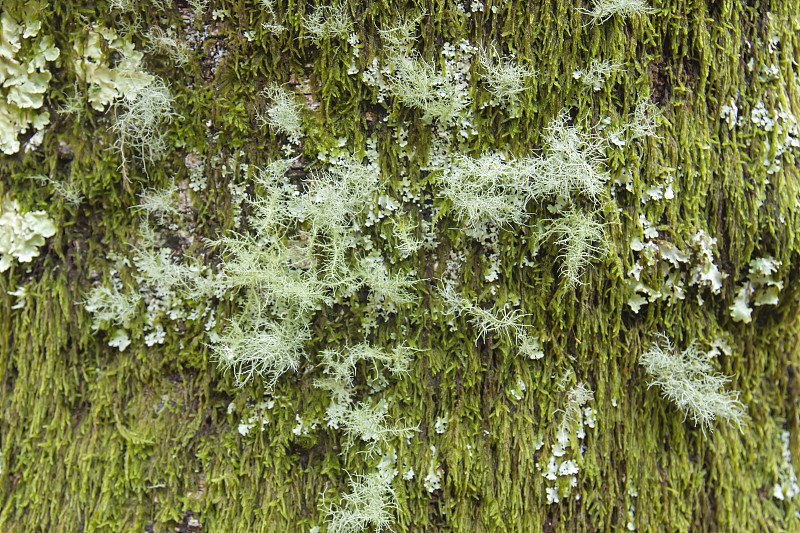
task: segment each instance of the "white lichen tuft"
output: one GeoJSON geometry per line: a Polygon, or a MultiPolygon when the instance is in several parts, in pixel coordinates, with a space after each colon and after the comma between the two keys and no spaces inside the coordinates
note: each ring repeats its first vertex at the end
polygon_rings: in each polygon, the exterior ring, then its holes
{"type": "Polygon", "coordinates": [[[262,28],[266,31],[277,34],[279,34],[287,30],[287,28],[278,22],[278,16],[275,10],[275,4],[274,0],[261,0],[259,3],[270,20],[262,23],[262,28]]]}
{"type": "MultiPolygon", "coordinates": [[[[392,273],[377,253],[361,256],[358,252],[359,224],[363,222],[361,215],[373,202],[380,180],[379,167],[348,157],[337,161],[331,169],[314,174],[305,191],[300,191],[284,176],[295,160],[278,160],[255,172],[255,196],[249,199],[251,232],[247,234],[228,234],[217,240],[225,259],[222,273],[226,286],[245,293],[248,300],[242,311],[218,340],[215,350],[220,365],[232,369],[239,383],[258,375],[263,376],[271,386],[281,373],[296,368],[313,315],[321,308],[334,305],[341,298],[350,297],[365,286],[371,289],[370,298],[397,305],[413,301],[413,279],[392,273]]],[[[329,383],[337,414],[328,417],[333,423],[352,428],[351,433],[370,443],[383,442],[372,435],[390,435],[394,429],[378,426],[365,438],[366,426],[380,422],[376,413],[356,406],[350,401],[347,382],[337,388],[329,383]]],[[[374,361],[375,357],[361,353],[358,358],[374,361]]]]}
{"type": "Polygon", "coordinates": [[[295,251],[300,252],[304,250],[298,247],[288,248],[277,245],[261,248],[262,243],[256,239],[231,237],[220,241],[225,245],[226,253],[232,255],[223,269],[232,287],[251,288],[260,292],[262,298],[274,305],[307,312],[317,308],[327,295],[327,287],[318,277],[317,272],[313,269],[292,268],[292,265],[300,265],[307,259],[313,266],[313,258],[293,257],[288,256],[295,251]]]}
{"type": "Polygon", "coordinates": [[[417,228],[413,226],[406,220],[394,220],[393,229],[392,233],[396,240],[395,249],[399,252],[402,257],[406,257],[418,251],[424,245],[424,241],[416,236],[415,232],[417,228]]]}
{"type": "Polygon", "coordinates": [[[258,311],[254,311],[255,316],[248,316],[246,312],[237,320],[231,321],[216,343],[212,345],[215,357],[221,367],[232,372],[238,385],[242,385],[256,377],[262,378],[267,389],[274,387],[277,379],[287,371],[297,369],[300,357],[304,355],[304,345],[311,337],[307,319],[301,316],[286,318],[280,321],[275,321],[264,316],[258,311]]]}
{"type": "Polygon", "coordinates": [[[86,310],[92,314],[94,319],[93,327],[97,330],[102,323],[114,324],[126,327],[136,311],[141,298],[137,293],[122,294],[117,287],[110,288],[106,287],[95,287],[87,294],[86,299],[82,302],[86,310]]]}
{"type": "Polygon", "coordinates": [[[324,350],[320,355],[325,376],[314,381],[314,386],[329,391],[331,398],[331,402],[327,410],[328,427],[341,428],[345,433],[344,449],[348,450],[359,440],[366,444],[365,453],[370,456],[376,453],[388,444],[390,440],[397,438],[409,438],[417,431],[419,427],[392,426],[387,423],[386,403],[371,404],[364,402],[355,403],[351,397],[357,365],[364,361],[378,373],[378,364],[385,366],[394,376],[407,371],[412,350],[404,345],[388,352],[366,343],[362,343],[343,350],[324,350]]]}
{"type": "Polygon", "coordinates": [[[378,452],[388,444],[391,440],[396,438],[409,439],[418,431],[418,426],[390,426],[387,420],[386,405],[381,403],[377,404],[372,404],[365,402],[359,402],[358,404],[352,405],[341,411],[341,416],[337,426],[342,428],[346,436],[343,446],[343,450],[349,450],[359,440],[366,445],[364,453],[369,457],[378,452]]]}
{"type": "Polygon", "coordinates": [[[541,341],[538,339],[523,331],[521,334],[517,336],[518,348],[519,353],[530,358],[535,360],[543,358],[545,354],[541,345],[541,341]]]}
{"type": "Polygon", "coordinates": [[[170,30],[166,32],[157,26],[152,26],[144,37],[147,39],[147,53],[159,53],[168,55],[173,61],[176,66],[183,66],[190,62],[190,51],[188,45],[184,42],[180,41],[174,36],[170,30]]]}
{"type": "Polygon", "coordinates": [[[600,25],[615,15],[625,18],[651,14],[656,11],[649,6],[645,0],[595,0],[594,8],[591,11],[581,10],[581,12],[592,17],[592,22],[600,25]]]}
{"type": "Polygon", "coordinates": [[[469,105],[470,99],[467,90],[459,84],[452,82],[446,74],[437,70],[434,65],[424,60],[415,52],[402,53],[397,51],[392,51],[389,55],[389,61],[392,69],[391,73],[386,75],[390,85],[391,93],[402,103],[410,107],[416,107],[424,112],[422,119],[426,122],[432,122],[434,118],[446,123],[454,119],[469,105]]]}
{"type": "Polygon", "coordinates": [[[458,294],[453,283],[444,283],[439,289],[439,298],[443,305],[444,315],[457,316],[464,316],[473,326],[477,330],[476,342],[490,334],[496,334],[504,336],[508,341],[516,346],[519,353],[532,359],[539,359],[544,356],[538,339],[532,336],[529,332],[530,327],[525,325],[522,320],[524,315],[517,310],[499,309],[485,309],[458,294]]]}
{"type": "MultiPolygon", "coordinates": [[[[476,158],[458,154],[441,170],[440,179],[443,194],[451,203],[457,219],[473,231],[488,222],[501,226],[524,223],[527,216],[526,207],[530,200],[540,201],[549,198],[555,198],[562,204],[575,195],[583,195],[595,201],[607,195],[604,185],[609,175],[604,171],[606,140],[571,124],[568,115],[562,111],[545,129],[545,153],[541,156],[506,160],[500,153],[488,153],[476,158]]],[[[587,228],[590,233],[594,226],[589,223],[587,228]]],[[[573,218],[563,223],[576,222],[573,218]]],[[[580,249],[573,252],[580,254],[580,249]]]]}
{"type": "Polygon", "coordinates": [[[560,272],[566,281],[569,288],[582,284],[581,277],[584,268],[590,261],[603,255],[606,250],[606,243],[603,225],[594,219],[593,215],[573,210],[565,213],[559,218],[551,221],[551,226],[543,233],[544,237],[551,235],[557,235],[556,244],[563,248],[561,253],[562,263],[560,272]]]}
{"type": "Polygon", "coordinates": [[[648,99],[644,99],[637,104],[628,124],[628,129],[634,139],[644,137],[653,137],[658,138],[656,131],[657,130],[660,114],[659,108],[648,99]]]}
{"type": "Polygon", "coordinates": [[[192,11],[193,16],[196,20],[201,18],[206,11],[208,7],[210,0],[188,0],[188,4],[192,11]]]}
{"type": "Polygon", "coordinates": [[[477,158],[460,155],[454,157],[449,171],[443,172],[440,179],[443,194],[450,200],[457,218],[468,227],[475,227],[486,220],[501,226],[521,223],[526,216],[525,207],[531,186],[530,178],[537,173],[537,162],[531,159],[507,162],[498,154],[488,154],[477,158]]]}
{"type": "Polygon", "coordinates": [[[375,255],[364,258],[360,261],[356,272],[377,297],[382,300],[387,300],[396,304],[407,304],[416,301],[417,297],[411,292],[416,280],[406,273],[391,275],[382,257],[375,255]]]}
{"type": "Polygon", "coordinates": [[[694,342],[683,352],[677,353],[667,337],[659,334],[659,339],[640,357],[640,363],[653,378],[648,386],[660,386],[663,396],[676,404],[686,417],[690,417],[695,424],[713,431],[712,423],[719,417],[740,427],[746,418],[745,408],[739,400],[739,392],[725,392],[724,384],[730,381],[729,377],[715,372],[707,356],[698,351],[694,342]]]}
{"type": "Polygon", "coordinates": [[[141,194],[139,198],[140,203],[133,207],[158,218],[160,224],[163,224],[167,216],[177,216],[178,212],[176,205],[177,201],[175,197],[177,192],[177,188],[173,180],[165,189],[150,189],[141,194]]]}
{"type": "Polygon", "coordinates": [[[500,99],[509,99],[529,88],[527,81],[535,75],[533,70],[511,59],[497,58],[498,54],[496,50],[489,51],[484,49],[480,51],[479,56],[484,78],[490,92],[500,99]]]}
{"type": "Polygon", "coordinates": [[[329,533],[359,533],[372,526],[377,533],[389,528],[393,521],[393,512],[396,507],[394,503],[394,491],[391,485],[392,475],[390,471],[380,470],[374,473],[363,476],[351,476],[350,482],[351,492],[343,495],[340,504],[327,506],[325,510],[330,517],[327,529],[329,533]]]}
{"type": "Polygon", "coordinates": [[[112,10],[115,9],[124,12],[130,12],[134,10],[136,6],[134,0],[110,0],[109,6],[112,10]]]}
{"type": "Polygon", "coordinates": [[[444,306],[444,313],[453,316],[465,316],[470,323],[476,328],[477,334],[476,340],[484,338],[491,333],[496,333],[504,335],[512,339],[523,333],[524,327],[521,320],[522,316],[517,310],[491,310],[482,308],[456,293],[455,286],[448,283],[439,288],[439,297],[444,306]]]}
{"type": "Polygon", "coordinates": [[[416,26],[426,14],[423,12],[414,17],[408,16],[402,18],[394,27],[386,27],[378,30],[382,43],[388,48],[392,49],[395,53],[409,50],[416,38],[416,26]]]}
{"type": "Polygon", "coordinates": [[[588,68],[578,69],[573,72],[573,78],[580,80],[585,85],[589,86],[595,91],[600,91],[610,75],[620,70],[620,65],[607,61],[593,60],[590,64],[588,68]]]}
{"type": "Polygon", "coordinates": [[[302,135],[302,120],[301,115],[302,105],[297,102],[293,94],[284,87],[276,85],[269,85],[262,90],[261,94],[271,102],[265,113],[257,112],[256,116],[262,127],[268,126],[278,133],[287,135],[292,143],[298,143],[302,135]]]}
{"type": "Polygon", "coordinates": [[[599,136],[583,130],[579,126],[570,124],[570,118],[566,112],[561,112],[550,122],[545,132],[545,155],[540,165],[531,194],[534,198],[553,196],[568,198],[573,194],[581,194],[593,199],[605,196],[604,184],[608,177],[607,173],[603,170],[606,161],[605,150],[608,142],[599,136]]]}
{"type": "Polygon", "coordinates": [[[568,392],[566,405],[563,410],[563,415],[558,434],[563,436],[572,434],[581,422],[582,413],[581,408],[588,402],[594,399],[594,394],[592,390],[588,388],[583,384],[579,383],[568,392]]]}
{"type": "Polygon", "coordinates": [[[69,181],[65,183],[44,175],[30,176],[43,184],[49,185],[50,189],[58,196],[62,198],[66,204],[76,207],[82,202],[83,196],[80,190],[80,185],[75,182],[69,181]]]}
{"type": "Polygon", "coordinates": [[[166,149],[166,135],[162,128],[163,123],[172,119],[176,114],[173,109],[174,99],[169,89],[161,78],[153,76],[150,82],[133,91],[123,92],[124,97],[116,102],[115,109],[116,117],[112,128],[117,134],[117,146],[122,156],[123,162],[123,169],[127,159],[126,148],[134,148],[144,161],[155,161],[161,158],[166,149]]]}
{"type": "Polygon", "coordinates": [[[365,361],[374,366],[379,363],[386,366],[392,374],[397,375],[407,372],[410,361],[411,349],[401,346],[390,352],[364,342],[342,350],[329,349],[321,351],[320,355],[323,372],[329,377],[315,381],[315,386],[329,390],[337,389],[337,384],[347,388],[353,387],[357,364],[361,361],[365,361]]]}
{"type": "Polygon", "coordinates": [[[338,38],[342,40],[347,40],[353,32],[353,23],[347,11],[346,5],[342,3],[329,6],[320,6],[309,16],[302,17],[302,23],[312,42],[317,43],[325,39],[329,39],[338,38]]]}
{"type": "Polygon", "coordinates": [[[347,158],[327,172],[320,172],[315,175],[304,198],[293,207],[303,220],[312,222],[316,228],[323,230],[344,229],[351,218],[365,209],[365,200],[377,190],[381,181],[379,173],[351,158],[347,158]]]}

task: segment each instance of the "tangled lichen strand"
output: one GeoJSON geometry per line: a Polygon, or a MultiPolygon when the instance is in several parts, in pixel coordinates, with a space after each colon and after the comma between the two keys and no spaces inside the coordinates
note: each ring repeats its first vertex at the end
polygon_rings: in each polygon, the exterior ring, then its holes
{"type": "Polygon", "coordinates": [[[682,352],[678,353],[666,337],[661,337],[640,357],[640,363],[652,378],[649,386],[658,386],[662,391],[663,396],[674,402],[681,411],[696,424],[713,431],[713,422],[719,418],[740,428],[746,417],[744,406],[739,400],[739,392],[727,392],[722,388],[731,378],[715,372],[707,356],[699,351],[693,343],[682,352]]]}
{"type": "MultiPolygon", "coordinates": [[[[188,122],[172,125],[165,166],[147,165],[152,178],[145,183],[134,160],[131,184],[137,194],[184,176],[182,142],[208,160],[208,188],[194,198],[201,230],[213,235],[210,213],[216,211],[223,227],[241,226],[232,209],[248,190],[236,177],[224,148],[246,146],[246,159],[260,166],[287,151],[301,163],[358,152],[369,136],[386,176],[392,200],[371,209],[363,234],[388,257],[391,272],[422,280],[420,302],[371,330],[375,345],[393,346],[403,338],[433,349],[413,359],[407,378],[384,383],[370,372],[357,375],[356,394],[393,397],[385,416],[419,423],[422,431],[384,457],[397,507],[372,505],[390,493],[375,484],[376,499],[363,500],[370,470],[357,444],[339,456],[340,432],[312,426],[326,417],[327,390],[313,388],[314,369],[301,356],[297,374],[283,374],[270,395],[252,384],[241,389],[215,371],[204,338],[207,321],[177,320],[158,350],[142,341],[147,327],[136,314],[127,327],[131,343],[125,351],[109,348],[81,307],[75,279],[104,286],[107,250],[125,251],[132,205],[143,202],[122,193],[113,141],[96,110],[55,121],[39,149],[17,159],[3,158],[0,177],[27,211],[42,209],[47,196],[19,177],[72,171],[87,195],[76,218],[69,206],[53,205],[49,215],[68,221],[31,270],[0,278],[0,360],[4,373],[0,526],[5,530],[71,530],[79,523],[87,531],[182,527],[232,531],[322,529],[322,492],[335,524],[384,524],[387,513],[398,531],[658,528],[670,523],[676,530],[796,530],[790,470],[795,420],[797,354],[785,342],[797,335],[795,274],[797,176],[788,110],[799,108],[791,60],[797,50],[798,2],[668,4],[646,18],[611,18],[593,27],[570,3],[447,4],[420,19],[419,54],[441,71],[440,42],[487,44],[502,34],[501,54],[529,59],[538,74],[513,103],[478,108],[490,96],[479,72],[467,84],[475,114],[449,133],[432,114],[431,129],[380,83],[371,30],[355,25],[359,41],[327,36],[314,43],[292,39],[310,13],[275,2],[266,7],[224,1],[193,3],[197,12],[178,22],[186,7],[161,11],[189,43],[200,34],[199,73],[171,72],[177,109],[188,122]],[[620,220],[606,227],[609,255],[586,270],[572,293],[561,286],[559,250],[533,226],[501,231],[480,224],[467,236],[437,194],[436,176],[411,166],[430,154],[466,152],[471,158],[502,141],[506,160],[538,154],[547,123],[567,104],[575,116],[614,117],[634,113],[645,84],[663,113],[658,140],[613,137],[604,189],[614,193],[620,220]],[[665,331],[681,347],[697,336],[704,348],[726,337],[731,353],[720,352],[714,366],[731,379],[759,425],[731,431],[724,424],[709,437],[682,423],[683,413],[651,391],[637,364],[652,331],[665,331]],[[638,315],[629,310],[627,281],[639,257],[626,251],[634,237],[687,251],[699,228],[718,241],[711,259],[721,272],[719,290],[688,291],[684,298],[654,298],[638,315]],[[461,297],[484,311],[520,309],[526,324],[542,325],[545,357],[535,363],[511,356],[508,339],[490,333],[476,344],[467,319],[429,315],[430,278],[452,270],[461,297]],[[294,79],[308,86],[303,147],[251,146],[262,139],[248,106],[261,82],[294,79]],[[595,393],[596,428],[564,439],[565,461],[547,461],[563,411],[570,409],[570,384],[553,394],[568,367],[595,393]],[[747,323],[731,323],[731,304],[753,277],[752,261],[768,257],[778,266],[769,279],[783,285],[775,304],[753,307],[747,323]],[[587,91],[571,74],[599,58],[623,65],[612,82],[587,91]],[[410,221],[398,234],[414,244],[395,254],[381,237],[395,238],[395,220],[410,221]],[[564,495],[576,468],[579,486],[557,504],[543,504],[564,495]],[[644,197],[669,182],[674,198],[644,197]],[[288,30],[277,36],[259,31],[275,21],[288,30]],[[372,99],[384,94],[390,117],[372,99]],[[245,435],[235,429],[243,423],[256,426],[245,435]],[[343,468],[355,473],[350,488],[343,468]]],[[[338,307],[319,314],[309,351],[361,341],[360,325],[375,321],[376,298],[349,295],[344,323],[338,307]]],[[[108,13],[72,12],[59,4],[40,14],[58,49],[67,50],[85,26],[108,13]]],[[[421,13],[386,13],[382,7],[347,4],[347,13],[388,29],[421,13]]],[[[162,245],[169,242],[171,262],[179,257],[181,233],[193,220],[166,214],[162,245]]],[[[571,208],[608,215],[617,207],[585,196],[571,208]]],[[[558,218],[547,203],[529,205],[532,223],[558,218]]],[[[224,303],[209,329],[219,334],[233,313],[224,303]]],[[[654,294],[671,281],[658,270],[649,286],[654,294]]],[[[147,58],[148,69],[166,78],[160,58],[147,58]]],[[[132,282],[123,264],[119,278],[129,289],[132,282]]],[[[73,86],[69,66],[62,82],[73,86]]]]}

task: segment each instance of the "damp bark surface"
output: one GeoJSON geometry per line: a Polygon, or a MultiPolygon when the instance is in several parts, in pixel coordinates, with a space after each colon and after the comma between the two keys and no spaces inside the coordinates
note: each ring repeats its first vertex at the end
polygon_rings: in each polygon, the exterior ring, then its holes
{"type": "MultiPolygon", "coordinates": [[[[137,1],[134,14],[94,3],[69,0],[32,12],[20,2],[7,2],[8,14],[34,17],[61,51],[44,104],[52,115],[39,148],[0,157],[0,195],[11,194],[25,210],[45,209],[59,229],[31,263],[16,263],[0,275],[0,531],[119,531],[306,532],[326,528],[324,507],[347,493],[349,476],[376,468],[357,446],[345,448],[342,432],[325,424],[328,395],[315,386],[319,350],[363,342],[390,347],[404,340],[417,350],[407,375],[390,379],[376,398],[387,399],[390,418],[420,425],[413,437],[393,442],[396,532],[661,531],[788,531],[800,529],[797,499],[775,497],[776,484],[786,488],[787,463],[800,464],[797,405],[800,191],[797,150],[781,132],[800,112],[800,4],[796,1],[656,1],[650,14],[592,24],[578,1],[345,2],[359,46],[339,37],[311,42],[302,26],[315,4],[277,0],[274,9],[286,31],[277,35],[262,28],[271,15],[255,1],[212,0],[197,18],[185,1],[162,9],[137,1]],[[431,244],[408,256],[383,248],[394,270],[418,278],[419,302],[375,319],[365,293],[317,313],[306,358],[268,391],[257,379],[241,387],[213,359],[208,331],[220,331],[241,305],[234,297],[214,302],[214,324],[165,322],[162,343],[145,343],[146,316],[131,319],[126,349],[109,346],[110,330],[94,329],[83,303],[90,288],[108,282],[116,258],[130,256],[137,230],[139,194],[175,181],[182,187],[180,222],[167,244],[175,256],[190,255],[217,269],[223,258],[204,243],[229,231],[245,231],[248,216],[229,184],[254,188],[229,162],[261,166],[289,152],[299,157],[289,174],[299,186],[326,164],[317,155],[343,148],[362,153],[374,138],[387,192],[410,188],[431,201],[400,206],[432,227],[431,244]],[[529,205],[528,223],[499,229],[494,244],[465,234],[452,214],[440,215],[435,172],[427,171],[433,129],[419,111],[380,94],[362,75],[384,52],[377,29],[422,12],[415,47],[422,57],[441,65],[444,44],[494,45],[536,70],[513,113],[492,104],[474,61],[469,75],[472,115],[468,133],[451,132],[451,146],[474,157],[489,149],[520,157],[542,151],[544,129],[563,109],[594,124],[623,122],[643,96],[657,105],[661,117],[656,136],[609,150],[608,201],[585,206],[604,221],[608,251],[588,264],[577,287],[569,287],[560,276],[560,250],[552,240],[536,241],[537,223],[554,218],[544,205],[529,205]],[[181,67],[159,51],[144,54],[144,68],[169,82],[177,116],[164,125],[168,149],[162,160],[145,164],[131,156],[123,173],[115,141],[113,106],[69,115],[58,110],[80,84],[69,66],[77,43],[94,23],[130,33],[137,50],[145,50],[148,27],[169,28],[190,47],[190,61],[181,67]],[[698,427],[663,396],[638,362],[659,333],[683,350],[694,341],[705,351],[721,338],[729,349],[712,358],[715,370],[732,378],[725,388],[739,392],[749,418],[739,427],[719,420],[710,428],[698,427]],[[699,286],[683,286],[683,297],[658,298],[635,311],[629,303],[637,253],[630,244],[643,236],[642,216],[658,234],[650,239],[689,251],[699,229],[716,240],[714,260],[724,277],[718,293],[699,286]],[[541,339],[543,359],[524,358],[498,334],[478,339],[467,317],[443,317],[436,290],[456,256],[461,293],[488,308],[515,303],[541,339]],[[548,489],[557,485],[545,475],[571,388],[579,383],[592,390],[593,423],[566,443],[564,457],[576,463],[575,486],[561,489],[558,503],[548,503],[548,489]],[[285,150],[287,138],[260,126],[255,113],[266,105],[259,91],[270,83],[285,84],[303,105],[303,140],[285,150]],[[750,322],[735,321],[730,309],[755,260],[766,256],[781,263],[773,277],[782,287],[775,305],[754,306],[750,322]],[[599,58],[621,65],[598,90],[583,85],[574,73],[599,58]],[[76,186],[84,199],[74,206],[29,176],[42,175],[76,186]],[[197,191],[187,189],[190,169],[200,163],[208,184],[197,191]],[[760,103],[779,126],[767,128],[752,118],[760,103]],[[652,189],[670,182],[673,198],[653,198],[652,189]],[[240,431],[240,425],[259,415],[254,429],[240,431]],[[25,286],[25,299],[12,294],[25,286]]],[[[391,218],[378,218],[365,232],[378,238],[392,231],[391,218]]],[[[664,293],[676,289],[655,272],[649,286],[664,293]]],[[[369,398],[369,369],[362,368],[357,387],[369,398]]]]}

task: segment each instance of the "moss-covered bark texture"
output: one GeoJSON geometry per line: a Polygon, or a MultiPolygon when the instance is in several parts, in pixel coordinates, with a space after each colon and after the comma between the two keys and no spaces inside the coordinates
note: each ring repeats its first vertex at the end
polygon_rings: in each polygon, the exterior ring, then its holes
{"type": "MultiPolygon", "coordinates": [[[[410,202],[400,209],[420,219],[433,213],[436,244],[404,258],[384,246],[396,272],[406,269],[419,279],[420,300],[379,321],[366,338],[376,345],[393,346],[400,340],[419,350],[407,375],[393,380],[375,399],[387,399],[390,418],[420,425],[416,437],[395,442],[396,531],[799,531],[797,500],[774,497],[790,459],[798,466],[798,341],[800,178],[792,145],[780,153],[785,136],[750,119],[760,101],[769,116],[800,115],[800,4],[795,0],[655,0],[653,14],[592,25],[573,0],[515,1],[391,3],[380,1],[348,2],[360,48],[337,38],[311,43],[301,21],[316,5],[278,0],[274,10],[287,31],[277,36],[261,27],[272,17],[253,0],[212,0],[197,20],[184,0],[163,10],[142,0],[127,14],[101,3],[61,0],[38,6],[7,0],[1,8],[19,18],[34,16],[61,51],[44,104],[53,117],[39,148],[0,158],[0,188],[28,210],[45,209],[59,228],[31,264],[16,263],[0,276],[0,451],[0,531],[127,531],[292,532],[326,528],[322,507],[348,491],[348,475],[373,471],[376,465],[355,447],[342,454],[343,434],[325,425],[326,393],[315,387],[317,350],[361,342],[370,307],[358,298],[317,314],[308,360],[268,392],[257,381],[240,388],[211,359],[205,324],[165,323],[166,340],[150,347],[141,339],[146,317],[136,317],[128,328],[133,343],[122,351],[108,345],[109,332],[92,330],[92,317],[80,303],[93,285],[108,283],[114,255],[128,256],[136,233],[138,194],[174,179],[186,189],[188,153],[198,153],[208,179],[207,188],[181,195],[184,227],[174,227],[173,250],[219,263],[218,252],[206,252],[201,238],[244,228],[227,183],[249,183],[230,169],[232,159],[259,166],[282,155],[285,138],[259,126],[254,113],[265,105],[258,92],[270,82],[285,83],[305,99],[303,137],[297,181],[307,169],[324,168],[317,155],[339,149],[361,154],[373,138],[389,191],[396,198],[404,185],[429,196],[438,207],[436,175],[425,170],[434,134],[419,112],[378,93],[359,73],[384,57],[377,29],[422,10],[416,49],[441,64],[444,43],[494,44],[537,70],[514,113],[492,105],[475,61],[470,70],[474,132],[451,134],[452,147],[471,156],[490,150],[521,156],[541,151],[543,130],[562,108],[598,127],[607,116],[617,125],[647,93],[663,113],[657,137],[609,148],[609,200],[582,206],[605,221],[610,251],[586,268],[583,285],[573,289],[559,276],[559,249],[550,240],[536,246],[536,225],[552,216],[543,206],[530,205],[529,224],[500,230],[496,254],[463,232],[448,211],[410,202]],[[180,67],[158,51],[145,54],[144,67],[168,81],[180,116],[164,126],[170,150],[162,161],[145,165],[130,158],[124,179],[111,125],[115,111],[58,112],[76,86],[73,48],[94,24],[130,31],[137,50],[145,50],[144,33],[157,24],[191,46],[190,62],[180,67]],[[713,432],[696,427],[653,387],[637,361],[656,333],[664,333],[682,350],[695,339],[705,351],[721,338],[732,348],[711,361],[744,403],[749,418],[740,429],[718,420],[713,432]],[[725,277],[720,293],[686,285],[684,299],[654,301],[635,313],[627,302],[643,215],[659,233],[655,239],[688,250],[698,229],[717,239],[715,260],[725,277]],[[542,340],[544,359],[522,359],[504,338],[478,340],[467,319],[442,317],[435,290],[452,257],[460,257],[461,294],[487,307],[516,302],[542,340]],[[580,469],[568,496],[548,505],[546,470],[570,388],[579,382],[594,390],[595,425],[567,444],[566,456],[580,469]],[[733,321],[730,308],[755,259],[772,256],[782,264],[773,279],[782,282],[778,304],[755,307],[750,323],[733,321]],[[620,69],[595,92],[572,75],[595,59],[618,62],[620,69]],[[30,176],[43,174],[78,187],[84,198],[76,208],[30,176]],[[269,422],[243,436],[237,426],[259,412],[269,422]],[[672,178],[673,199],[649,198],[651,188],[672,178]],[[739,123],[720,114],[734,100],[739,123]],[[399,128],[406,129],[409,149],[396,141],[399,128]],[[425,478],[439,471],[441,488],[435,489],[425,478]],[[26,299],[9,294],[25,286],[26,299]],[[788,458],[781,436],[789,433],[788,458]]],[[[239,304],[224,298],[212,329],[220,331],[239,304]]],[[[386,218],[365,230],[378,241],[393,228],[386,218]]],[[[370,398],[364,367],[358,377],[361,398],[370,398]]],[[[653,289],[672,290],[656,272],[651,278],[653,289]]]]}

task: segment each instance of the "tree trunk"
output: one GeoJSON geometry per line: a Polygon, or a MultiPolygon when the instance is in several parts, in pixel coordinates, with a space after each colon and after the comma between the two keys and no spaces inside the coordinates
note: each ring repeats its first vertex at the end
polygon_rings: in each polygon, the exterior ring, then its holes
{"type": "MultiPolygon", "coordinates": [[[[50,35],[60,56],[44,60],[51,75],[41,108],[51,113],[40,147],[26,146],[35,129],[18,134],[19,151],[0,157],[0,194],[18,201],[20,213],[44,210],[58,229],[29,263],[14,259],[0,278],[0,366],[2,373],[0,531],[327,531],[329,505],[340,505],[357,476],[393,472],[395,531],[800,531],[793,464],[798,464],[798,268],[800,244],[798,149],[800,10],[799,1],[655,1],[652,12],[592,21],[589,2],[550,1],[385,3],[350,1],[345,7],[355,35],[309,39],[314,4],[276,0],[273,10],[252,0],[215,0],[195,12],[185,1],[109,5],[63,1],[37,6],[11,0],[4,16],[42,27],[10,56],[29,66],[38,57],[33,44],[50,35]],[[195,257],[212,272],[224,271],[230,256],[207,241],[251,230],[255,169],[284,156],[298,158],[287,175],[299,191],[346,153],[379,162],[383,181],[361,221],[361,252],[382,255],[390,272],[416,277],[414,304],[380,304],[366,288],[319,306],[300,366],[281,375],[272,390],[258,377],[241,386],[217,364],[213,344],[244,306],[244,291],[231,290],[205,300],[183,296],[168,303],[180,311],[147,309],[148,292],[125,324],[97,322],[84,303],[93,286],[148,291],[135,265],[144,192],[176,183],[175,211],[153,222],[175,261],[195,257]],[[547,127],[565,109],[568,122],[605,141],[603,194],[572,196],[573,208],[602,222],[607,243],[569,286],[558,237],[545,234],[560,217],[554,198],[528,202],[522,221],[468,230],[442,189],[436,158],[499,152],[507,159],[547,156],[547,127]],[[121,80],[115,102],[103,103],[86,74],[88,34],[107,27],[145,53],[140,69],[164,78],[175,98],[175,116],[160,126],[167,153],[149,162],[139,147],[120,144],[121,80]],[[314,384],[323,376],[319,353],[365,342],[388,349],[403,344],[415,349],[408,372],[395,375],[362,362],[357,365],[353,401],[385,404],[390,425],[419,426],[410,438],[395,438],[370,457],[361,438],[348,448],[344,432],[326,423],[330,394],[314,384]],[[389,63],[386,38],[377,30],[417,16],[415,49],[436,68],[468,83],[469,103],[458,120],[431,118],[370,78],[389,63]],[[720,418],[705,426],[669,399],[639,362],[653,345],[665,345],[661,333],[681,352],[692,346],[708,355],[713,375],[731,376],[723,389],[743,404],[747,416],[740,426],[720,418]],[[479,309],[512,311],[541,345],[542,359],[523,356],[502,329],[480,336],[474,315],[446,314],[439,290],[447,282],[479,309]],[[528,87],[504,103],[489,91],[475,46],[498,52],[536,70],[528,87]],[[282,83],[302,104],[302,140],[269,127],[262,87],[282,83]],[[656,135],[636,138],[623,128],[642,99],[658,107],[656,135]],[[409,254],[398,253],[396,227],[406,219],[425,245],[409,254]],[[593,82],[588,76],[593,60],[610,61],[618,68],[593,82]],[[175,43],[146,38],[155,26],[175,43]],[[593,391],[593,399],[577,402],[580,387],[593,391]],[[173,49],[182,43],[188,47],[188,63],[173,49]],[[71,203],[64,188],[82,196],[71,203]]],[[[112,68],[124,59],[109,37],[101,49],[112,68]]]]}

